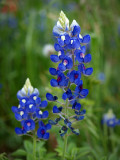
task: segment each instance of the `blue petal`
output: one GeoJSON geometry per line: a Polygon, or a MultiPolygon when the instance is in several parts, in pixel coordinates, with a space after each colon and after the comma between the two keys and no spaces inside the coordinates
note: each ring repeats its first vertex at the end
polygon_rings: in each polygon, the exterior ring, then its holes
{"type": "Polygon", "coordinates": [[[87,89],[82,89],[82,91],[80,93],[81,96],[85,98],[88,94],[89,92],[89,90],[87,89]]]}
{"type": "Polygon", "coordinates": [[[93,68],[87,68],[85,71],[85,75],[91,75],[93,72],[93,68]]]}
{"type": "Polygon", "coordinates": [[[53,79],[51,79],[50,83],[52,87],[54,87],[58,86],[58,84],[57,80],[53,79]]]}
{"type": "Polygon", "coordinates": [[[78,39],[74,39],[72,44],[71,45],[72,49],[76,49],[80,48],[80,43],[78,39]]]}
{"type": "Polygon", "coordinates": [[[67,33],[67,35],[65,35],[65,39],[64,42],[65,44],[69,44],[70,42],[70,37],[67,33]]]}
{"type": "Polygon", "coordinates": [[[26,131],[30,131],[35,129],[35,122],[31,119],[27,119],[29,120],[25,120],[24,123],[24,127],[26,131]],[[27,125],[27,123],[30,123],[30,126],[27,125]]]}
{"type": "Polygon", "coordinates": [[[75,71],[74,70],[70,73],[69,78],[71,83],[75,82],[74,81],[74,77],[75,71]]]}
{"type": "Polygon", "coordinates": [[[47,140],[48,139],[49,139],[50,134],[49,133],[45,133],[43,136],[43,139],[47,140]]]}
{"type": "Polygon", "coordinates": [[[44,101],[41,102],[40,107],[44,108],[47,107],[48,103],[45,99],[44,101]]]}
{"type": "Polygon", "coordinates": [[[21,121],[22,120],[22,116],[20,114],[16,113],[15,112],[15,116],[16,120],[21,121]]]}
{"type": "Polygon", "coordinates": [[[91,39],[90,36],[91,35],[85,35],[83,38],[82,44],[83,43],[89,43],[91,39]]]}
{"type": "Polygon", "coordinates": [[[84,64],[80,64],[79,66],[78,64],[78,69],[80,72],[84,72],[83,71],[84,64]]]}
{"type": "Polygon", "coordinates": [[[51,75],[57,75],[57,70],[54,68],[49,68],[49,71],[51,75]]]}
{"type": "Polygon", "coordinates": [[[52,94],[48,93],[46,95],[47,100],[52,101],[54,100],[54,98],[52,94]]]}
{"type": "Polygon", "coordinates": [[[38,128],[37,132],[37,136],[40,138],[43,138],[43,135],[41,133],[41,128],[38,128]]]}
{"type": "Polygon", "coordinates": [[[60,38],[58,38],[58,42],[60,46],[64,46],[64,41],[60,38]]]}
{"type": "Polygon", "coordinates": [[[56,43],[55,43],[54,47],[56,51],[60,51],[62,49],[60,45],[56,43]]]}
{"type": "Polygon", "coordinates": [[[11,109],[13,113],[17,113],[18,111],[18,107],[14,106],[13,105],[11,109]]]}
{"type": "Polygon", "coordinates": [[[16,127],[15,130],[16,134],[20,135],[25,134],[26,134],[26,131],[21,129],[21,128],[16,127]]]}
{"type": "Polygon", "coordinates": [[[91,54],[87,54],[84,58],[84,62],[87,63],[89,63],[91,60],[91,54]]]}
{"type": "Polygon", "coordinates": [[[83,62],[83,60],[85,59],[80,57],[81,51],[79,50],[77,51],[76,52],[76,58],[79,63],[83,62]]]}
{"type": "Polygon", "coordinates": [[[48,111],[44,111],[42,117],[43,118],[47,118],[49,114],[49,112],[48,111]]]}
{"type": "Polygon", "coordinates": [[[80,110],[81,108],[81,104],[79,103],[78,102],[75,106],[75,107],[76,110],[80,110]]]}
{"type": "Polygon", "coordinates": [[[37,99],[35,101],[36,104],[39,104],[41,102],[41,98],[39,97],[37,97],[37,99]]]}
{"type": "Polygon", "coordinates": [[[66,67],[62,64],[64,63],[60,63],[58,66],[59,70],[64,71],[66,70],[66,67]]]}
{"type": "Polygon", "coordinates": [[[67,94],[65,93],[63,93],[62,98],[64,100],[68,99],[67,98],[67,94]]]}
{"type": "Polygon", "coordinates": [[[84,53],[86,52],[86,47],[85,46],[81,46],[81,50],[83,54],[84,53]]]}
{"type": "Polygon", "coordinates": [[[61,60],[59,58],[57,55],[51,55],[50,57],[51,61],[55,62],[55,63],[61,60]]]}
{"type": "Polygon", "coordinates": [[[40,121],[39,122],[39,127],[41,127],[45,126],[42,120],[40,121]]]}
{"type": "Polygon", "coordinates": [[[73,66],[73,62],[71,58],[68,58],[68,64],[66,66],[67,69],[71,69],[73,66]]]}
{"type": "Polygon", "coordinates": [[[56,121],[55,123],[53,120],[48,120],[48,123],[51,125],[56,125],[56,121]]]}
{"type": "Polygon", "coordinates": [[[60,113],[59,108],[58,110],[57,106],[53,106],[53,113],[60,113]]]}
{"type": "Polygon", "coordinates": [[[45,127],[46,130],[50,130],[51,129],[51,125],[50,124],[46,124],[45,127]]]}
{"type": "Polygon", "coordinates": [[[80,26],[74,26],[74,28],[72,32],[73,37],[74,36],[79,34],[80,32],[80,26]]]}
{"type": "Polygon", "coordinates": [[[78,116],[80,117],[75,116],[74,118],[79,121],[79,120],[83,120],[84,118],[84,116],[78,116]]]}

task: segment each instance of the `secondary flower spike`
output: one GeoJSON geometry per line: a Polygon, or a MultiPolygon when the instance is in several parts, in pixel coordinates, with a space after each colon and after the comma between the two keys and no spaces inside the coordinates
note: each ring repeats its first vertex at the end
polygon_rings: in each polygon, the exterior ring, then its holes
{"type": "Polygon", "coordinates": [[[51,129],[51,125],[49,124],[43,125],[45,124],[41,121],[47,118],[49,114],[48,111],[43,111],[43,109],[47,107],[47,103],[48,104],[46,100],[42,101],[41,100],[40,95],[39,97],[39,92],[37,88],[33,88],[29,79],[27,77],[25,84],[22,89],[18,91],[17,96],[17,97],[19,101],[19,105],[18,106],[14,106],[13,105],[12,110],[15,115],[16,120],[20,121],[21,125],[21,128],[15,128],[15,130],[16,134],[21,135],[27,134],[31,135],[34,133],[39,138],[47,140],[49,137],[49,133],[45,131],[51,129]],[[37,123],[40,124],[42,124],[42,129],[44,129],[44,134],[42,134],[43,132],[43,130],[41,130],[41,125],[37,125],[37,123]],[[38,126],[40,127],[37,127],[38,126]]]}
{"type": "Polygon", "coordinates": [[[115,117],[117,116],[113,113],[112,109],[109,109],[107,113],[103,115],[102,124],[105,124],[109,127],[115,127],[116,125],[120,125],[120,120],[115,117]]]}
{"type": "Polygon", "coordinates": [[[49,120],[49,124],[54,125],[60,126],[60,130],[59,132],[61,136],[64,136],[70,130],[72,134],[73,133],[77,135],[79,134],[79,130],[72,127],[73,123],[84,119],[86,111],[80,103],[80,99],[86,98],[89,92],[88,89],[84,89],[83,86],[84,82],[80,79],[84,76],[89,76],[91,75],[93,71],[93,67],[87,68],[87,63],[88,63],[92,60],[91,54],[86,54],[86,46],[84,46],[90,42],[90,35],[88,35],[82,36],[80,32],[81,32],[81,29],[79,25],[76,21],[77,20],[73,20],[71,25],[69,25],[69,20],[66,16],[63,11],[60,11],[60,16],[56,24],[53,29],[53,35],[56,39],[56,44],[55,42],[54,47],[57,52],[57,53],[50,56],[51,61],[55,63],[56,63],[56,68],[52,68],[52,66],[49,70],[50,74],[54,76],[54,77],[50,82],[51,86],[60,88],[63,92],[60,98],[61,99],[62,97],[63,101],[63,102],[60,101],[58,96],[48,93],[47,92],[46,97],[48,101],[52,101],[58,104],[53,106],[53,114],[56,114],[57,118],[54,120],[49,120]]]}

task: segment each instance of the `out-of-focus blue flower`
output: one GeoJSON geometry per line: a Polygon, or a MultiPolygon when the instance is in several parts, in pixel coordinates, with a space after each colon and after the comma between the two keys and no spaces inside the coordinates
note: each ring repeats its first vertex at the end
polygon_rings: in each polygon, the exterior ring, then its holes
{"type": "Polygon", "coordinates": [[[18,24],[18,21],[16,17],[11,15],[7,16],[5,15],[1,15],[0,20],[0,26],[3,27],[8,27],[13,29],[17,28],[18,24]]]}
{"type": "Polygon", "coordinates": [[[0,95],[2,91],[1,92],[2,88],[2,84],[0,84],[0,95]]]}
{"type": "Polygon", "coordinates": [[[64,8],[66,9],[64,10],[70,11],[70,12],[75,10],[77,6],[76,2],[70,2],[65,5],[64,3],[63,9],[64,8]]]}
{"type": "Polygon", "coordinates": [[[39,22],[40,22],[39,24],[37,20],[37,28],[40,29],[41,32],[44,32],[46,29],[47,25],[46,22],[47,24],[46,11],[44,10],[43,9],[40,13],[40,18],[39,16],[40,20],[39,22]]]}
{"type": "Polygon", "coordinates": [[[11,28],[16,28],[18,24],[17,19],[14,17],[8,17],[8,26],[11,28]]]}
{"type": "MultiPolygon", "coordinates": [[[[20,128],[15,128],[15,130],[16,134],[21,135],[26,134],[30,134],[34,133],[31,131],[34,131],[36,135],[35,129],[37,127],[36,122],[39,122],[42,126],[43,124],[43,122],[41,120],[48,118],[49,113],[47,112],[49,111],[42,111],[46,106],[47,108],[47,102],[46,100],[42,101],[41,102],[41,98],[39,96],[39,91],[35,88],[33,88],[31,84],[29,79],[27,79],[24,86],[23,87],[19,92],[18,90],[17,96],[19,103],[18,107],[14,106],[12,108],[13,113],[15,114],[15,118],[19,121],[21,122],[22,127],[20,128]]],[[[39,128],[37,134],[39,138],[48,139],[49,137],[49,133],[46,133],[46,130],[51,128],[49,124],[44,127],[43,126],[41,127],[46,129],[44,134],[43,135],[43,137],[40,136],[40,128],[41,126],[39,128]]],[[[42,134],[43,132],[41,130],[41,132],[42,134]]]]}
{"type": "Polygon", "coordinates": [[[86,110],[84,110],[79,102],[79,99],[85,98],[88,94],[88,89],[83,89],[83,82],[81,79],[82,75],[84,75],[88,76],[92,74],[93,70],[93,68],[85,68],[85,65],[91,61],[91,54],[85,54],[86,50],[85,44],[86,46],[90,41],[90,36],[88,35],[83,36],[80,34],[81,30],[80,26],[79,25],[76,21],[77,20],[73,20],[72,24],[69,26],[69,21],[65,14],[61,11],[59,19],[57,23],[53,29],[53,34],[56,39],[57,43],[55,43],[54,47],[58,54],[51,55],[50,57],[51,61],[57,64],[57,68],[50,68],[49,70],[50,74],[58,77],[55,79],[51,79],[50,83],[52,87],[58,87],[62,89],[63,91],[62,98],[64,102],[65,103],[59,102],[59,98],[56,102],[56,97],[52,95],[49,93],[46,94],[46,96],[49,101],[53,101],[61,105],[60,107],[57,107],[58,105],[53,106],[53,113],[59,115],[59,119],[58,117],[55,121],[49,119],[49,123],[52,125],[57,125],[59,126],[58,122],[64,120],[64,125],[60,127],[60,135],[63,136],[67,133],[68,129],[73,133],[77,135],[79,134],[79,131],[73,128],[72,125],[75,121],[78,121],[83,120],[86,112],[86,110]],[[68,109],[72,110],[74,115],[69,115],[68,109]],[[70,87],[73,86],[75,87],[70,87]]]}
{"type": "Polygon", "coordinates": [[[98,74],[98,78],[102,83],[105,82],[105,74],[102,72],[98,74]]]}
{"type": "Polygon", "coordinates": [[[116,125],[120,125],[120,120],[118,120],[112,110],[113,109],[109,109],[107,113],[103,115],[102,124],[105,124],[109,127],[115,127],[116,125]]]}

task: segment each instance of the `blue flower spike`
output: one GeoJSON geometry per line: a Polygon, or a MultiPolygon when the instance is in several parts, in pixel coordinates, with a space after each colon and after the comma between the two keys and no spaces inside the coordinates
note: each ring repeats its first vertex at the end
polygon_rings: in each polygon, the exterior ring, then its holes
{"type": "Polygon", "coordinates": [[[87,64],[92,60],[91,54],[86,54],[86,44],[89,44],[90,40],[90,35],[81,36],[81,29],[79,25],[76,20],[73,20],[71,25],[69,27],[69,20],[66,16],[63,11],[61,11],[60,16],[56,24],[53,29],[53,35],[56,39],[56,43],[55,43],[54,47],[57,53],[55,55],[51,55],[50,58],[52,62],[56,63],[56,68],[50,68],[49,70],[50,74],[57,78],[55,78],[50,81],[51,86],[60,88],[64,91],[63,92],[61,97],[64,102],[60,102],[55,98],[58,96],[53,96],[52,94],[48,93],[47,92],[46,97],[48,101],[53,101],[58,104],[54,105],[53,108],[53,114],[55,114],[60,117],[54,120],[49,119],[49,124],[61,126],[59,131],[61,136],[64,136],[68,131],[69,130],[74,134],[79,135],[79,133],[78,129],[73,128],[72,125],[75,122],[83,120],[85,116],[86,111],[83,107],[80,102],[80,99],[86,98],[89,92],[89,90],[83,88],[83,82],[81,79],[83,75],[88,76],[92,75],[93,69],[94,68],[86,68],[87,64]],[[59,125],[59,121],[63,121],[63,126],[59,125]],[[68,109],[73,110],[71,111],[70,113],[68,109]],[[72,111],[73,111],[73,113],[72,117],[71,115],[72,111]],[[76,87],[71,87],[72,85],[76,87]],[[59,107],[57,106],[62,105],[59,107]]]}
{"type": "MultiPolygon", "coordinates": [[[[19,135],[24,135],[28,134],[30,135],[34,134],[39,138],[43,138],[41,139],[47,140],[49,137],[49,133],[46,132],[46,130],[50,130],[51,129],[51,125],[49,124],[44,125],[44,124],[42,121],[42,120],[47,119],[49,114],[48,111],[42,111],[42,109],[46,108],[48,103],[46,100],[42,101],[41,102],[41,98],[39,96],[39,92],[37,88],[33,88],[33,87],[31,84],[29,79],[27,77],[25,84],[22,89],[18,91],[17,96],[19,103],[18,107],[14,106],[11,108],[13,113],[15,114],[16,121],[17,120],[21,122],[21,128],[16,127],[15,130],[16,134],[19,135]],[[40,121],[39,124],[41,123],[42,125],[42,130],[40,130],[41,128],[40,129],[41,125],[38,129],[37,125],[38,127],[37,122],[40,121]],[[42,133],[42,136],[39,134],[42,133]],[[36,131],[37,129],[37,133],[36,131]]],[[[47,99],[51,100],[51,96],[53,95],[48,95],[49,98],[47,99]]],[[[56,97],[52,97],[52,100],[58,99],[56,97]]]]}
{"type": "Polygon", "coordinates": [[[110,108],[107,113],[103,115],[102,122],[102,124],[104,124],[108,126],[108,127],[112,127],[112,128],[118,125],[120,125],[120,120],[118,120],[113,112],[112,108],[111,110],[110,108]]]}

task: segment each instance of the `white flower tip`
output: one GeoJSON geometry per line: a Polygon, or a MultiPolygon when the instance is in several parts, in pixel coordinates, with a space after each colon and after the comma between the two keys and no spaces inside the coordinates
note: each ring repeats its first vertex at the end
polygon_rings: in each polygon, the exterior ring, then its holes
{"type": "Polygon", "coordinates": [[[25,82],[25,84],[23,88],[25,91],[27,95],[29,92],[32,93],[34,89],[33,86],[32,86],[29,78],[27,78],[25,82]]]}
{"type": "Polygon", "coordinates": [[[108,118],[114,118],[115,116],[112,109],[109,109],[106,115],[108,118]]]}
{"type": "Polygon", "coordinates": [[[76,20],[73,20],[70,27],[73,28],[75,27],[73,26],[79,26],[79,25],[76,20]]]}
{"type": "Polygon", "coordinates": [[[59,19],[57,23],[58,28],[59,27],[62,27],[64,29],[69,28],[69,20],[66,16],[62,10],[60,13],[59,19]]]}

